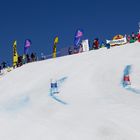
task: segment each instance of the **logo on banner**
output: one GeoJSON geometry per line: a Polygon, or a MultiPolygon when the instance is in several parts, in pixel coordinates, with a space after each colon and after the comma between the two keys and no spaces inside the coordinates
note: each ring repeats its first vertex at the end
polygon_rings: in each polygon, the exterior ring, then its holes
{"type": "Polygon", "coordinates": [[[106,40],[106,43],[111,45],[112,46],[118,45],[122,45],[127,43],[127,40],[125,36],[124,38],[116,40],[106,40]]]}

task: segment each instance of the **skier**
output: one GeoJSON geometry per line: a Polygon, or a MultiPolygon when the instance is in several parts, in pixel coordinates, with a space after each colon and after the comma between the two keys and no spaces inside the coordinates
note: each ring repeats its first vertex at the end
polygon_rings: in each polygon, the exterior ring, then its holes
{"type": "Polygon", "coordinates": [[[126,87],[126,86],[131,85],[130,79],[129,75],[124,75],[123,81],[123,85],[126,87]]]}
{"type": "Polygon", "coordinates": [[[51,80],[51,94],[54,94],[59,93],[58,90],[58,84],[56,80],[51,80]]]}
{"type": "Polygon", "coordinates": [[[123,82],[123,86],[126,87],[130,85],[131,85],[130,78],[129,73],[130,75],[131,65],[127,65],[124,71],[123,82]]]}

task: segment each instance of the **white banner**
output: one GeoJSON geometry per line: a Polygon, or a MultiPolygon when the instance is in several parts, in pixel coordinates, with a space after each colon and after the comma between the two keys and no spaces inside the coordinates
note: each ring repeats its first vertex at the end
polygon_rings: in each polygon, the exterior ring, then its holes
{"type": "Polygon", "coordinates": [[[118,45],[122,45],[127,43],[127,40],[125,36],[124,38],[116,40],[106,40],[106,43],[111,45],[112,46],[118,45]]]}
{"type": "Polygon", "coordinates": [[[87,38],[86,40],[82,40],[83,52],[89,51],[89,42],[87,38]]]}

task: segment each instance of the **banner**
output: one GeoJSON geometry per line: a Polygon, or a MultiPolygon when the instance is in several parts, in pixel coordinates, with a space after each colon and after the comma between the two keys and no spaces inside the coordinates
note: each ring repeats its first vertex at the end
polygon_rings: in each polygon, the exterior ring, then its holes
{"type": "Polygon", "coordinates": [[[58,37],[55,37],[54,42],[54,44],[57,44],[58,42],[58,37]]]}
{"type": "Polygon", "coordinates": [[[26,39],[25,41],[24,48],[24,54],[28,54],[28,51],[31,45],[31,40],[30,39],[26,39]]]}
{"type": "Polygon", "coordinates": [[[13,67],[17,66],[18,60],[17,45],[17,41],[14,41],[13,48],[13,67]]]}
{"type": "Polygon", "coordinates": [[[78,29],[75,34],[74,42],[74,46],[78,47],[78,46],[80,43],[81,39],[83,35],[83,31],[80,29],[78,29]]]}
{"type": "Polygon", "coordinates": [[[125,36],[124,38],[115,40],[106,40],[106,43],[111,45],[112,46],[118,45],[122,45],[127,43],[127,40],[125,36]]]}
{"type": "Polygon", "coordinates": [[[87,38],[86,40],[82,40],[83,52],[89,51],[89,42],[87,38]]]}
{"type": "Polygon", "coordinates": [[[59,41],[58,37],[59,36],[55,37],[54,41],[53,50],[53,58],[56,58],[56,47],[58,46],[56,46],[58,43],[58,39],[59,41]]]}

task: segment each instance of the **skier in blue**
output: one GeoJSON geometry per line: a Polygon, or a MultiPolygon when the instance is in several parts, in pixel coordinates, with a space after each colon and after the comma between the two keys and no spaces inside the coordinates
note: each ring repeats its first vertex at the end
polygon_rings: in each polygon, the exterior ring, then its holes
{"type": "Polygon", "coordinates": [[[58,84],[56,80],[51,80],[51,92],[52,94],[59,93],[58,90],[58,84]]]}

